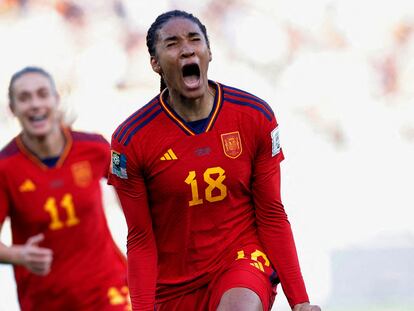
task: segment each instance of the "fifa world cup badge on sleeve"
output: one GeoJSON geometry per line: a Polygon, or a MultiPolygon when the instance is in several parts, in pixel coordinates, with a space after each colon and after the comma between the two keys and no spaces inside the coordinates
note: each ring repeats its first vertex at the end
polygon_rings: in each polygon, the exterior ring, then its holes
{"type": "Polygon", "coordinates": [[[279,135],[279,128],[277,127],[271,132],[272,148],[272,157],[276,156],[279,153],[281,148],[280,144],[279,135]]]}
{"type": "Polygon", "coordinates": [[[110,172],[115,175],[119,177],[119,178],[126,179],[128,178],[127,174],[126,165],[126,156],[114,150],[111,150],[111,163],[110,172]]]}

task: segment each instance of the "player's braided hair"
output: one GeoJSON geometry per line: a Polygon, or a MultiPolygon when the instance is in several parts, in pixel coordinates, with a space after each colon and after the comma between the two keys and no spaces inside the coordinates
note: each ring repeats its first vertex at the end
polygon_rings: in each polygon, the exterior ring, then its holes
{"type": "MultiPolygon", "coordinates": [[[[208,37],[206,28],[204,24],[202,24],[200,20],[192,14],[184,11],[178,10],[172,10],[159,15],[150,27],[147,33],[146,40],[147,47],[149,52],[150,56],[155,56],[156,52],[156,48],[155,47],[158,37],[157,38],[158,30],[167,22],[173,18],[184,18],[189,20],[197,24],[201,30],[205,38],[208,47],[210,48],[210,45],[208,37]]],[[[164,80],[161,76],[160,85],[160,89],[161,91],[167,87],[164,80]]]]}
{"type": "Polygon", "coordinates": [[[55,82],[51,74],[42,68],[33,66],[28,66],[14,73],[11,78],[8,89],[8,95],[10,103],[11,104],[13,104],[13,86],[15,81],[24,75],[30,73],[37,73],[42,75],[49,79],[53,91],[56,92],[56,89],[55,82]]]}

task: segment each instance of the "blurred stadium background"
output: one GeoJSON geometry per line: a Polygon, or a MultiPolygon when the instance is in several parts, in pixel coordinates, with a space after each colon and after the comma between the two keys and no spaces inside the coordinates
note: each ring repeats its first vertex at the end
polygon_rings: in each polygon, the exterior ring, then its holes
{"type": "MultiPolygon", "coordinates": [[[[118,123],[154,96],[159,86],[158,77],[151,69],[145,43],[146,31],[157,15],[167,10],[177,8],[194,12],[206,25],[210,36],[213,60],[210,66],[210,78],[254,93],[270,103],[280,123],[282,145],[286,159],[282,165],[283,197],[296,239],[303,273],[312,301],[331,311],[414,311],[414,200],[412,191],[414,179],[414,0],[316,0],[310,1],[288,0],[155,0],[149,1],[127,0],[0,0],[0,145],[4,146],[20,129],[8,109],[7,88],[11,74],[27,65],[43,66],[56,77],[66,118],[77,129],[98,131],[108,138],[118,123]]],[[[0,311],[18,311],[12,270],[9,266],[0,265],[0,311]]],[[[125,222],[112,192],[109,188],[105,193],[110,226],[120,248],[125,251],[125,222]]],[[[280,288],[274,310],[290,310],[280,288]]],[[[5,222],[1,237],[5,243],[10,243],[9,223],[5,222]]]]}

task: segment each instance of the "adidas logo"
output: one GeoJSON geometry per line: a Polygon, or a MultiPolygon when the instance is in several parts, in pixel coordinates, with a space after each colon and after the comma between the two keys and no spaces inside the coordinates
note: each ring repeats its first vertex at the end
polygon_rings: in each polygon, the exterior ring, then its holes
{"type": "Polygon", "coordinates": [[[36,190],[36,186],[35,185],[30,179],[27,179],[20,185],[19,190],[21,192],[31,192],[36,190]]]}
{"type": "Polygon", "coordinates": [[[160,159],[161,161],[170,160],[176,160],[178,159],[176,155],[175,154],[172,149],[168,149],[168,150],[160,159]]]}

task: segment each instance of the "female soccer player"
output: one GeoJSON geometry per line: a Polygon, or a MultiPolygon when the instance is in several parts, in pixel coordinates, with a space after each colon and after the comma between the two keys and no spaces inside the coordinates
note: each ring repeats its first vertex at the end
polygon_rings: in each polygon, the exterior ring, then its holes
{"type": "Polygon", "coordinates": [[[22,129],[21,133],[0,151],[0,225],[6,217],[10,217],[13,243],[10,247],[0,243],[0,262],[13,264],[20,306],[22,311],[42,310],[53,311],[99,311],[125,311],[129,309],[128,289],[126,285],[126,261],[116,246],[109,231],[104,214],[100,184],[100,179],[105,176],[110,162],[108,142],[100,135],[75,132],[61,125],[58,109],[59,100],[54,81],[50,74],[41,68],[27,67],[14,74],[9,85],[10,109],[20,122],[22,129]]]}
{"type": "Polygon", "coordinates": [[[276,293],[276,285],[280,281],[293,311],[318,311],[320,307],[310,305],[298,261],[291,229],[280,198],[280,163],[284,158],[279,142],[278,125],[271,109],[263,100],[244,91],[208,80],[208,67],[212,57],[205,26],[193,15],[182,11],[170,11],[159,16],[148,30],[147,41],[152,69],[162,77],[162,92],[132,115],[117,128],[112,137],[112,160],[109,182],[115,186],[121,201],[128,225],[128,274],[133,310],[163,311],[180,310],[235,310],[239,311],[270,310],[276,293]]]}

